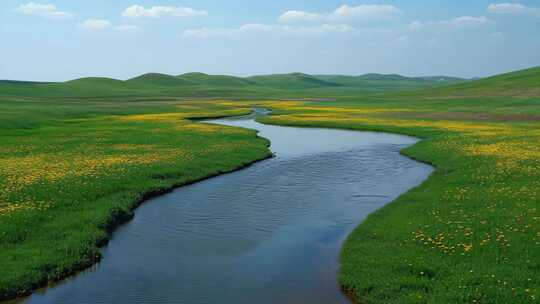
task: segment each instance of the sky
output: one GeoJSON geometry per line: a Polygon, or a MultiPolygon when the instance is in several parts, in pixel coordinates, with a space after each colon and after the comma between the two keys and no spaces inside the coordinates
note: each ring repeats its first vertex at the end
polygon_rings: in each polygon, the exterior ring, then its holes
{"type": "Polygon", "coordinates": [[[335,74],[396,73],[408,76],[443,75],[465,77],[482,77],[540,65],[540,0],[522,0],[515,2],[488,0],[392,0],[385,1],[329,0],[279,0],[265,1],[243,0],[95,0],[0,0],[0,79],[47,81],[63,81],[81,77],[96,76],[126,79],[148,72],[157,72],[175,75],[194,71],[212,74],[247,75],[299,72],[314,74],[335,74]]]}

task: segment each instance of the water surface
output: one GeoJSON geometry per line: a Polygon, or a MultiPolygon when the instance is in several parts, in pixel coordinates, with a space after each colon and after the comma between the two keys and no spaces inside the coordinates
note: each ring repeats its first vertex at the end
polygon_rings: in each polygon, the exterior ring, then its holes
{"type": "Polygon", "coordinates": [[[256,164],[248,168],[178,189],[171,193],[150,200],[137,210],[134,220],[118,229],[114,234],[111,242],[103,250],[103,260],[91,269],[67,280],[56,286],[35,293],[24,303],[184,303],[189,304],[240,303],[347,303],[336,282],[340,246],[347,235],[371,212],[391,201],[404,192],[422,182],[431,172],[431,167],[414,161],[399,154],[400,150],[415,143],[417,139],[391,134],[324,129],[297,128],[263,125],[256,122],[250,116],[242,119],[217,120],[212,123],[255,129],[272,142],[271,148],[277,157],[256,164]]]}

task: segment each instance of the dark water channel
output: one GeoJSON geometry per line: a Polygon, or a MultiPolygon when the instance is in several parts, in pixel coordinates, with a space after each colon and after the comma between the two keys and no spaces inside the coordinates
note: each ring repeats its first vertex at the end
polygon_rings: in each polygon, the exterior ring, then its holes
{"type": "Polygon", "coordinates": [[[240,119],[215,120],[211,123],[255,129],[272,142],[271,148],[277,157],[256,164],[248,168],[178,189],[171,193],[150,200],[139,208],[134,219],[116,231],[111,242],[103,250],[104,260],[93,268],[52,287],[35,293],[24,303],[184,303],[189,304],[240,303],[348,303],[337,285],[338,257],[341,245],[346,237],[367,215],[423,181],[432,171],[431,167],[399,155],[400,150],[415,143],[417,139],[392,134],[323,129],[294,128],[265,125],[255,122],[251,116],[240,119]]]}

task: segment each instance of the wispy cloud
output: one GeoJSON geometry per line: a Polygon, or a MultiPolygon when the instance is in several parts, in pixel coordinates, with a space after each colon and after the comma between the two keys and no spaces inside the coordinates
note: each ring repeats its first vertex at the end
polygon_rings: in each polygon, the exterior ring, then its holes
{"type": "Polygon", "coordinates": [[[146,8],[140,5],[132,5],[124,10],[122,13],[122,17],[135,18],[141,18],[145,17],[150,18],[154,18],[167,16],[174,17],[194,17],[207,16],[208,14],[205,10],[197,10],[189,7],[185,7],[177,6],[179,7],[167,6],[155,6],[148,8],[146,8]]]}
{"type": "Polygon", "coordinates": [[[325,12],[321,13],[315,12],[310,12],[298,10],[293,10],[283,13],[278,19],[279,22],[284,23],[321,21],[326,22],[362,21],[367,21],[391,19],[399,16],[403,14],[401,10],[392,5],[363,4],[356,6],[343,5],[331,12],[325,12]]]}
{"type": "Polygon", "coordinates": [[[468,28],[486,25],[491,23],[491,20],[485,16],[473,17],[475,16],[462,16],[447,20],[423,22],[419,21],[413,21],[409,26],[409,30],[416,31],[429,28],[436,28],[434,27],[443,28],[451,28],[453,29],[468,28]]]}
{"type": "Polygon", "coordinates": [[[457,27],[483,25],[489,23],[490,21],[487,17],[483,16],[476,17],[472,16],[460,16],[462,17],[457,17],[452,19],[440,22],[440,24],[445,25],[457,27]]]}
{"type": "Polygon", "coordinates": [[[184,31],[183,36],[185,38],[195,38],[204,39],[214,37],[233,37],[248,34],[260,34],[264,33],[277,34],[313,34],[336,33],[343,33],[356,31],[354,27],[347,25],[325,24],[313,26],[294,26],[274,24],[246,24],[236,28],[207,28],[191,29],[184,31]]]}
{"type": "Polygon", "coordinates": [[[15,11],[22,14],[39,16],[41,17],[53,19],[64,19],[74,17],[71,13],[59,10],[55,5],[51,4],[45,4],[30,2],[25,4],[18,6],[15,11]]]}
{"type": "Polygon", "coordinates": [[[88,30],[103,30],[108,28],[112,25],[110,21],[109,20],[101,19],[88,19],[79,24],[80,27],[85,29],[88,30]]]}
{"type": "Polygon", "coordinates": [[[331,16],[333,18],[341,19],[344,18],[358,18],[377,19],[381,19],[392,18],[401,15],[403,12],[396,7],[391,5],[373,5],[363,4],[365,5],[353,6],[344,5],[335,10],[331,16]]]}
{"type": "Polygon", "coordinates": [[[540,8],[534,7],[529,7],[520,3],[496,3],[488,5],[487,12],[494,14],[499,14],[520,15],[536,15],[540,16],[540,8]]]}
{"type": "Polygon", "coordinates": [[[312,13],[304,11],[295,10],[291,10],[284,13],[279,17],[278,21],[282,23],[290,23],[300,21],[307,21],[309,22],[314,21],[318,21],[324,18],[323,17],[322,15],[318,13],[312,13]]]}

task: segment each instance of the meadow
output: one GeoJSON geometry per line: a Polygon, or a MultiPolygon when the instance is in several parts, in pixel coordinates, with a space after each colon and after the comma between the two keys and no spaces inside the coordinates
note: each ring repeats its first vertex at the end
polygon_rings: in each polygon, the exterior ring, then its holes
{"type": "MultiPolygon", "coordinates": [[[[540,264],[540,213],[537,205],[540,199],[540,129],[537,122],[500,120],[494,116],[482,121],[462,120],[459,114],[446,113],[445,119],[427,118],[441,113],[421,111],[413,107],[389,108],[369,104],[350,106],[287,103],[275,106],[279,114],[263,119],[265,123],[312,127],[324,127],[393,132],[425,138],[422,142],[402,152],[410,157],[436,166],[436,172],[424,183],[372,215],[355,230],[345,243],[341,258],[340,284],[358,303],[536,303],[540,294],[539,270],[540,264]]],[[[539,102],[529,102],[531,106],[540,106],[539,102]]]]}
{"type": "Polygon", "coordinates": [[[0,195],[0,294],[3,299],[24,293],[95,263],[100,258],[99,247],[105,244],[112,229],[132,216],[132,210],[147,197],[158,194],[174,187],[233,170],[270,156],[265,139],[257,138],[254,131],[214,126],[192,122],[189,118],[247,114],[251,109],[232,109],[208,103],[154,103],[150,105],[116,104],[108,102],[58,103],[41,102],[0,102],[2,128],[0,139],[0,181],[2,188],[0,195]],[[134,107],[139,111],[129,110],[134,107]]]}
{"type": "Polygon", "coordinates": [[[407,156],[435,165],[436,172],[424,183],[372,215],[358,227],[345,243],[341,258],[340,283],[348,294],[359,303],[537,303],[540,295],[540,123],[540,67],[490,78],[441,86],[425,85],[387,90],[389,82],[378,83],[382,89],[373,91],[362,88],[336,86],[335,78],[313,79],[298,75],[269,79],[248,79],[249,84],[235,82],[220,87],[215,83],[209,93],[203,86],[185,93],[199,98],[188,101],[175,85],[160,96],[157,89],[177,81],[160,79],[157,85],[154,77],[143,94],[124,88],[102,89],[99,96],[92,97],[92,84],[70,89],[73,84],[0,84],[0,180],[3,190],[0,196],[0,298],[9,298],[99,261],[99,247],[105,243],[112,228],[131,217],[133,209],[147,197],[177,186],[236,169],[269,156],[268,142],[249,130],[203,125],[189,119],[245,114],[255,105],[273,109],[272,116],[259,119],[264,123],[309,127],[322,127],[391,132],[421,137],[423,141],[403,151],[407,156]],[[211,100],[220,91],[228,100],[211,100]],[[265,89],[256,90],[266,80],[265,89]]]}

